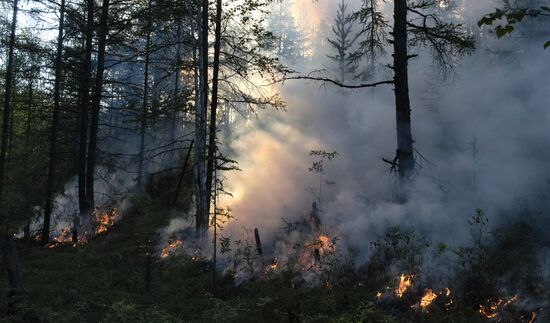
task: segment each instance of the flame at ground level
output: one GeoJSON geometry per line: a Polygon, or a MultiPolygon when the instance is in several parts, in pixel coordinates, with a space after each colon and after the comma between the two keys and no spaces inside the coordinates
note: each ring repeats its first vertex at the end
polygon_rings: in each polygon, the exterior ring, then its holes
{"type": "MultiPolygon", "coordinates": [[[[67,225],[59,231],[53,230],[51,241],[44,247],[49,248],[54,248],[62,244],[72,244],[74,246],[87,243],[90,236],[89,232],[85,230],[81,232],[80,221],[78,217],[75,220],[73,217],[73,223],[67,225]]],[[[102,234],[109,230],[114,224],[118,217],[118,213],[116,208],[110,208],[107,212],[100,213],[98,209],[95,209],[92,214],[92,227],[94,227],[94,235],[102,234]]],[[[89,224],[85,222],[84,227],[87,227],[89,224]]]]}
{"type": "Polygon", "coordinates": [[[424,295],[421,299],[420,303],[420,307],[424,310],[428,309],[426,308],[439,296],[435,293],[434,293],[432,289],[426,289],[426,291],[424,295]]]}
{"type": "Polygon", "coordinates": [[[493,302],[486,306],[482,305],[480,305],[479,312],[481,315],[489,319],[493,319],[493,318],[497,317],[498,313],[505,307],[518,300],[520,298],[516,295],[507,300],[503,299],[502,298],[497,301],[493,302]]]}
{"type": "Polygon", "coordinates": [[[166,246],[161,250],[160,257],[162,259],[166,258],[173,252],[181,246],[183,242],[182,240],[177,239],[175,240],[170,240],[166,246]]]}
{"type": "Polygon", "coordinates": [[[400,299],[412,285],[412,279],[415,275],[411,275],[401,274],[399,278],[399,284],[395,291],[396,294],[400,299]]]}

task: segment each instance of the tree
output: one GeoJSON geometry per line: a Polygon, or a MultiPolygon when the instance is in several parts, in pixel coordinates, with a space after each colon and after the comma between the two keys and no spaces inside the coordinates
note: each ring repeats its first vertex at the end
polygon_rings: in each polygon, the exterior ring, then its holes
{"type": "Polygon", "coordinates": [[[353,54],[354,59],[358,61],[365,57],[368,59],[368,68],[359,75],[361,78],[366,80],[374,78],[376,73],[376,62],[379,56],[386,52],[384,45],[386,44],[387,40],[385,29],[388,27],[388,23],[385,18],[382,12],[379,11],[379,0],[364,0],[363,4],[359,10],[353,13],[352,18],[360,22],[362,26],[360,33],[361,38],[358,45],[358,49],[353,54]]]}
{"type": "Polygon", "coordinates": [[[65,19],[65,0],[61,0],[59,12],[59,18],[57,46],[55,61],[54,105],[53,109],[49,145],[49,157],[47,181],[46,192],[46,198],[44,212],[44,217],[42,233],[42,244],[47,244],[49,239],[51,216],[53,206],[54,190],[55,169],[57,157],[57,137],[58,133],[61,95],[62,70],[63,56],[63,43],[65,19]]]}
{"type": "Polygon", "coordinates": [[[93,42],[94,20],[94,0],[86,0],[86,14],[85,37],[84,59],[82,61],[82,71],[80,89],[80,117],[79,140],[78,163],[78,184],[79,204],[80,216],[86,219],[90,215],[91,207],[87,193],[87,174],[86,170],[87,164],[87,153],[89,125],[90,99],[90,87],[92,80],[92,60],[93,42]]]}
{"type": "Polygon", "coordinates": [[[346,88],[370,88],[385,84],[394,84],[395,97],[397,144],[396,154],[393,160],[383,160],[391,165],[391,169],[396,171],[402,181],[407,181],[412,178],[415,170],[415,163],[411,122],[411,114],[408,78],[409,80],[408,65],[409,60],[418,54],[409,54],[409,46],[429,46],[435,61],[439,63],[443,72],[451,71],[457,57],[469,53],[474,47],[473,37],[465,31],[462,25],[442,21],[434,11],[439,6],[439,1],[424,1],[409,3],[405,0],[394,0],[393,25],[389,32],[384,19],[376,19],[372,17],[381,17],[382,13],[378,12],[372,12],[372,7],[370,2],[363,3],[363,7],[356,16],[370,18],[371,23],[364,24],[361,33],[365,35],[379,35],[374,37],[370,36],[360,44],[364,48],[375,48],[379,46],[391,45],[393,50],[393,65],[389,67],[393,72],[393,80],[388,80],[369,83],[355,84],[347,84],[328,78],[309,75],[305,76],[294,76],[286,79],[306,79],[327,82],[346,88]],[[386,34],[393,36],[391,40],[386,34]]]}
{"type": "Polygon", "coordinates": [[[91,210],[95,210],[94,187],[96,160],[96,155],[98,134],[99,122],[99,116],[101,105],[104,78],[105,64],[105,57],[108,28],[109,6],[109,0],[103,0],[102,3],[98,34],[98,49],[96,67],[95,80],[91,105],[90,136],[88,146],[88,150],[86,172],[86,193],[88,200],[88,204],[91,210]]]}
{"type": "Polygon", "coordinates": [[[338,7],[338,8],[332,29],[335,39],[327,39],[329,43],[337,54],[331,55],[327,55],[330,59],[337,63],[338,67],[339,81],[345,84],[347,75],[355,73],[357,67],[356,62],[353,58],[352,53],[352,49],[360,34],[353,35],[354,22],[351,15],[347,13],[348,5],[342,0],[338,7]]]}
{"type": "Polygon", "coordinates": [[[274,36],[274,49],[278,57],[289,64],[295,64],[299,59],[302,51],[301,46],[301,39],[303,36],[299,33],[297,24],[290,11],[290,9],[293,3],[291,0],[277,0],[279,1],[274,1],[270,9],[271,15],[269,16],[268,29],[274,36]]]}
{"type": "Polygon", "coordinates": [[[198,104],[195,108],[195,177],[196,199],[196,233],[197,237],[203,237],[208,229],[209,216],[208,212],[209,206],[209,199],[206,180],[206,144],[208,92],[208,70],[209,64],[208,53],[209,47],[208,43],[209,25],[209,4],[208,0],[202,0],[200,20],[199,37],[199,83],[198,104]]]}
{"type": "Polygon", "coordinates": [[[8,145],[8,141],[10,137],[10,125],[9,121],[12,114],[12,104],[14,61],[14,54],[16,35],[16,31],[18,8],[18,0],[14,0],[13,5],[13,10],[8,51],[8,56],[6,70],[3,112],[1,141],[0,152],[0,206],[2,202],[2,195],[4,188],[4,181],[6,161],[8,145]]]}
{"type": "Polygon", "coordinates": [[[137,184],[139,188],[142,188],[143,183],[145,138],[147,122],[149,91],[149,72],[150,64],[151,44],[152,22],[153,18],[152,13],[152,0],[148,0],[148,13],[147,19],[145,48],[144,51],[145,58],[144,59],[143,93],[140,121],[140,142],[138,160],[138,171],[137,184]]]}
{"type": "MultiPolygon", "coordinates": [[[[214,57],[213,66],[212,89],[212,96],[210,113],[209,136],[206,181],[206,192],[208,199],[207,205],[208,209],[207,213],[210,214],[210,198],[212,195],[212,189],[214,177],[215,170],[216,134],[218,97],[218,93],[220,61],[221,39],[222,7],[222,0],[217,0],[216,3],[215,28],[214,57]]],[[[214,212],[216,212],[215,207],[214,208],[214,212]]]]}

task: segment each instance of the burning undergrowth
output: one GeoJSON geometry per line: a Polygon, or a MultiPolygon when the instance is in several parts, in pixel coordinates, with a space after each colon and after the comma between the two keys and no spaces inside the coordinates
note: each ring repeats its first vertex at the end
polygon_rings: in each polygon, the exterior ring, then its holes
{"type": "MultiPolygon", "coordinates": [[[[105,233],[113,227],[116,221],[118,221],[120,216],[116,208],[113,207],[103,211],[99,209],[95,209],[85,223],[81,223],[80,218],[76,214],[73,218],[72,224],[68,224],[60,230],[56,229],[51,233],[50,242],[44,247],[49,248],[54,248],[63,245],[71,245],[75,246],[85,244],[92,238],[105,233]]],[[[39,240],[40,236],[35,236],[35,240],[39,240]]]]}
{"type": "MultiPolygon", "coordinates": [[[[80,214],[78,206],[78,196],[77,181],[75,177],[65,185],[64,191],[57,194],[53,202],[52,223],[50,227],[50,235],[49,242],[44,246],[48,249],[66,245],[75,246],[86,244],[91,238],[107,233],[120,220],[129,203],[128,202],[133,192],[134,184],[133,180],[116,172],[110,172],[106,169],[101,168],[97,170],[100,175],[95,183],[96,191],[95,201],[96,207],[88,214],[80,214]]],[[[17,237],[24,238],[27,234],[32,241],[38,244],[42,242],[43,209],[36,207],[34,215],[29,221],[27,227],[22,229],[17,237]]]]}
{"type": "MultiPolygon", "coordinates": [[[[262,244],[259,230],[243,229],[238,238],[219,235],[216,267],[223,273],[224,281],[231,281],[236,285],[249,281],[274,277],[284,277],[292,288],[307,288],[312,287],[330,290],[336,288],[356,288],[364,290],[366,300],[387,311],[416,320],[432,317],[449,317],[458,311],[472,313],[480,318],[498,322],[543,322],[547,314],[545,309],[549,303],[547,289],[550,285],[544,271],[538,269],[541,265],[540,250],[537,250],[535,229],[526,222],[510,224],[499,230],[488,231],[488,220],[481,210],[477,211],[469,222],[471,229],[470,244],[454,248],[441,243],[436,244],[410,230],[391,226],[383,236],[371,243],[368,261],[357,265],[354,256],[360,252],[345,247],[345,238],[321,227],[315,203],[308,215],[295,222],[285,219],[272,244],[262,244]],[[521,241],[516,240],[520,232],[521,241]]],[[[174,254],[188,254],[195,261],[212,263],[212,248],[210,239],[201,243],[194,239],[192,221],[177,219],[159,234],[158,255],[160,261],[166,261],[174,254]]]]}

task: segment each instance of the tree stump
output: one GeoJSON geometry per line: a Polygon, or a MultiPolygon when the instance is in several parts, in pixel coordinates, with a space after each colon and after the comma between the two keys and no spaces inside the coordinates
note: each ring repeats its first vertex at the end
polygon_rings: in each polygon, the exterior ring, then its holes
{"type": "Polygon", "coordinates": [[[256,248],[257,254],[261,257],[263,256],[263,252],[258,228],[255,228],[254,231],[255,240],[256,244],[256,248]]]}

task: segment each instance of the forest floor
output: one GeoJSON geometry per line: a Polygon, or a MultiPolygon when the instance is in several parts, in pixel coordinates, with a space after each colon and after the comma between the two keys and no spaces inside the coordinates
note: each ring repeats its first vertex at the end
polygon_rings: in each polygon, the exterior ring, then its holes
{"type": "MultiPolygon", "coordinates": [[[[212,267],[210,263],[196,262],[187,256],[173,256],[161,261],[156,257],[152,265],[150,286],[145,283],[146,254],[152,250],[152,240],[158,230],[168,224],[173,214],[150,198],[140,198],[118,223],[107,232],[79,247],[65,246],[49,249],[35,247],[19,250],[26,294],[25,301],[17,309],[15,314],[0,321],[27,322],[308,322],[410,322],[414,321],[437,322],[485,322],[479,316],[445,315],[445,319],[425,316],[415,317],[401,313],[392,313],[377,307],[372,299],[372,293],[358,286],[349,288],[336,287],[331,289],[294,287],[285,272],[235,286],[221,282],[215,298],[212,292],[212,267]]],[[[0,279],[0,295],[7,295],[7,279],[0,279]]],[[[7,297],[0,297],[0,313],[4,314],[7,310],[7,297]]]]}

